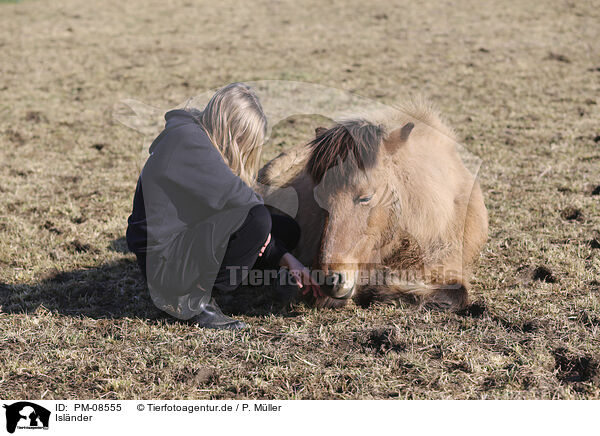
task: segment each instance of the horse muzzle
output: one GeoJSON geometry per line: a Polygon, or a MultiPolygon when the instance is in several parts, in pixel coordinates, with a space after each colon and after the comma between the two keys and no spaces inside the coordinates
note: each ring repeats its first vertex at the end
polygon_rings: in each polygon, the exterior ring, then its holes
{"type": "Polygon", "coordinates": [[[354,277],[347,272],[330,272],[325,278],[325,285],[320,287],[327,296],[336,299],[348,299],[352,297],[355,287],[355,282],[354,277]]]}

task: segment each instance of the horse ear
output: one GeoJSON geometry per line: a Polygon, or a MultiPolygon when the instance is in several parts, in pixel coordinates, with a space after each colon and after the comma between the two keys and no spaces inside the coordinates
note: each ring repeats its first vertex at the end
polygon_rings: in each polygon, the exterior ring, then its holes
{"type": "Polygon", "coordinates": [[[327,129],[323,127],[317,127],[315,130],[315,136],[318,137],[324,134],[328,129],[327,129]]]}
{"type": "Polygon", "coordinates": [[[394,154],[398,149],[402,145],[408,140],[409,136],[412,131],[414,127],[414,123],[410,122],[402,127],[391,132],[388,137],[384,142],[385,147],[390,154],[394,154]]]}

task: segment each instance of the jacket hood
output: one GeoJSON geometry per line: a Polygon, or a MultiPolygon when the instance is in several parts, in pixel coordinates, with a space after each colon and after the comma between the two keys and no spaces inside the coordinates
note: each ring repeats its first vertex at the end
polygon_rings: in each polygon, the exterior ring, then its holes
{"type": "Polygon", "coordinates": [[[181,109],[177,109],[169,111],[165,115],[165,128],[161,134],[156,138],[152,144],[149,149],[149,153],[153,152],[156,146],[167,131],[173,128],[188,124],[199,124],[195,117],[189,112],[181,109]]]}
{"type": "Polygon", "coordinates": [[[183,124],[198,123],[195,117],[189,112],[185,110],[178,109],[170,111],[165,114],[165,121],[166,119],[165,129],[168,129],[172,127],[176,127],[183,124]]]}

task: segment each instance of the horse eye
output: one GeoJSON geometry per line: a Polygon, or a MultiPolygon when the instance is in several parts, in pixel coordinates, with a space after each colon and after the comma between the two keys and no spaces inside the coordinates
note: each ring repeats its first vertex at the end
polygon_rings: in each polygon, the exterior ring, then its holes
{"type": "Polygon", "coordinates": [[[373,196],[371,195],[369,196],[365,196],[361,197],[358,199],[358,203],[365,204],[369,202],[372,198],[373,196]]]}

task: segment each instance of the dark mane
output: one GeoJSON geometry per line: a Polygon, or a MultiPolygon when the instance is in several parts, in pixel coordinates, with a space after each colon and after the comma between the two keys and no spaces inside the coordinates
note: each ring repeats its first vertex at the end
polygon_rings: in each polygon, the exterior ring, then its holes
{"type": "Polygon", "coordinates": [[[349,172],[368,169],[374,166],[376,162],[380,144],[385,134],[384,126],[378,126],[361,119],[341,122],[316,137],[309,145],[311,152],[307,165],[307,170],[315,182],[319,183],[329,169],[337,165],[343,176],[348,176],[349,172]]]}

